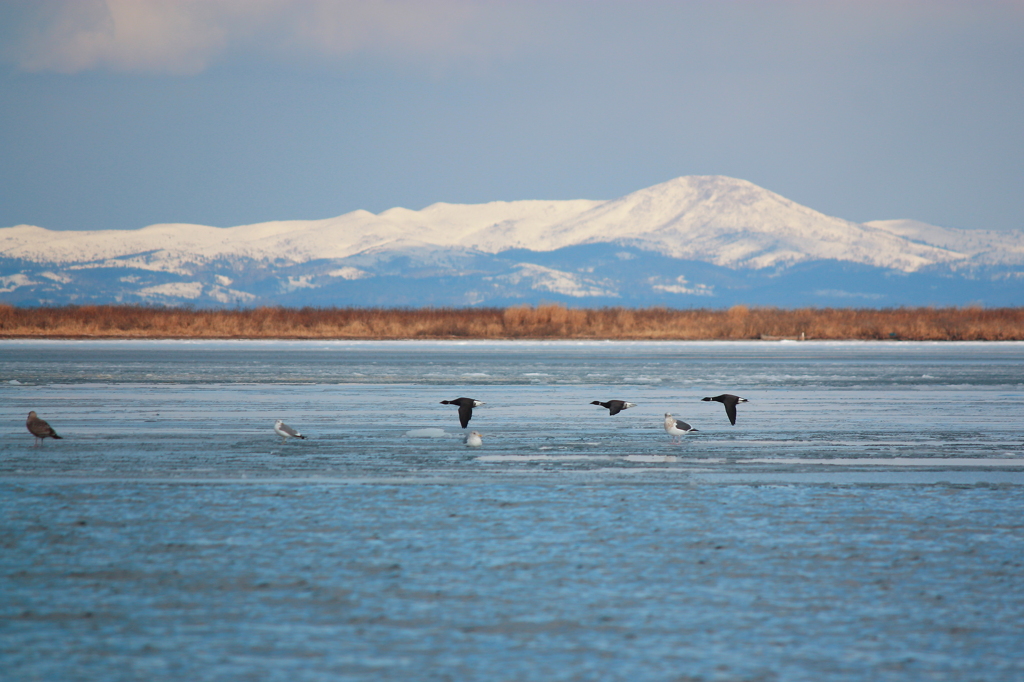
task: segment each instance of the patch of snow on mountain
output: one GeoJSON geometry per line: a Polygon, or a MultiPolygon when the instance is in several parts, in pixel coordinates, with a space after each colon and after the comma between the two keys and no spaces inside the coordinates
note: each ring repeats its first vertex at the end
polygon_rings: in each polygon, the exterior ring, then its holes
{"type": "Polygon", "coordinates": [[[518,271],[507,275],[501,275],[493,278],[499,281],[517,285],[524,281],[529,281],[531,289],[561,294],[580,298],[598,296],[619,297],[618,293],[608,282],[601,282],[575,274],[528,263],[520,263],[515,266],[518,271]]]}
{"type": "Polygon", "coordinates": [[[4,293],[11,292],[20,287],[36,285],[40,283],[35,281],[26,275],[19,273],[13,275],[0,277],[0,292],[4,293]]]}
{"type": "Polygon", "coordinates": [[[99,261],[66,265],[68,270],[80,270],[110,268],[121,268],[145,270],[155,272],[162,272],[187,276],[192,275],[192,271],[182,266],[187,263],[187,259],[166,260],[154,259],[149,257],[140,256],[136,257],[126,257],[107,259],[99,261]]]}
{"type": "Polygon", "coordinates": [[[916,243],[929,245],[962,253],[977,265],[1024,265],[1024,230],[1003,231],[983,230],[969,230],[939,227],[918,221],[902,219],[904,220],[893,220],[871,221],[864,224],[885,231],[916,243]]]}
{"type": "Polygon", "coordinates": [[[675,284],[656,284],[659,278],[650,278],[648,281],[652,283],[652,289],[668,293],[707,296],[714,296],[714,286],[703,284],[690,284],[685,276],[681,275],[675,279],[675,284]]]}
{"type": "Polygon", "coordinates": [[[835,298],[857,298],[869,300],[881,300],[887,297],[883,294],[849,292],[844,290],[830,289],[819,289],[813,291],[814,295],[835,298]]]}
{"type": "Polygon", "coordinates": [[[306,288],[316,288],[320,286],[312,281],[312,275],[302,275],[300,276],[288,276],[286,282],[282,285],[284,290],[289,291],[306,288]]]}
{"type": "Polygon", "coordinates": [[[225,304],[234,304],[249,303],[257,299],[255,295],[245,292],[219,286],[213,286],[208,293],[211,298],[225,304]]]}
{"type": "Polygon", "coordinates": [[[347,266],[327,272],[327,275],[331,277],[335,277],[347,280],[354,280],[367,278],[373,276],[373,274],[355,267],[347,266]]]}
{"type": "Polygon", "coordinates": [[[146,287],[138,291],[138,295],[148,298],[162,296],[189,299],[195,299],[202,295],[202,284],[199,282],[176,282],[146,287]]]}

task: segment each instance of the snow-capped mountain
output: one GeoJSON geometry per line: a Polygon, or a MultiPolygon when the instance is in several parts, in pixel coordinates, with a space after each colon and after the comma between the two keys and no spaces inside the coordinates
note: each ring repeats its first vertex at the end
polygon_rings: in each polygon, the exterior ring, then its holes
{"type": "Polygon", "coordinates": [[[857,223],[827,216],[745,181],[721,176],[685,176],[611,200],[521,201],[466,205],[438,203],[417,211],[397,207],[377,215],[361,210],[325,220],[272,222],[226,228],[166,223],[131,231],[52,231],[25,225],[0,230],[0,300],[24,304],[114,301],[209,305],[473,305],[560,300],[579,304],[717,306],[738,302],[775,305],[884,305],[985,303],[992,305],[1018,305],[1024,268],[1024,233],[945,229],[909,220],[857,223]]]}

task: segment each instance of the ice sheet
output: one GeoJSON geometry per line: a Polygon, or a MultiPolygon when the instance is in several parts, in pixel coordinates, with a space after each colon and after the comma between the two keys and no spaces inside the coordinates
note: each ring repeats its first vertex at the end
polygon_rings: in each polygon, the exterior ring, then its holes
{"type": "Polygon", "coordinates": [[[978,679],[1013,682],[1023,678],[1024,558],[1024,344],[670,344],[602,343],[0,342],[0,661],[5,679],[216,680],[544,679],[857,680],[978,679]],[[483,399],[469,427],[487,434],[482,449],[464,448],[456,412],[438,401],[461,396],[483,399]],[[65,437],[34,448],[23,423],[31,408],[65,437]],[[748,398],[732,427],[719,404],[699,400],[726,391],[748,398]],[[667,411],[701,429],[673,444],[661,425],[667,411]],[[588,403],[611,397],[639,404],[615,416],[588,403]],[[272,427],[280,417],[308,438],[282,444],[272,427]]]}

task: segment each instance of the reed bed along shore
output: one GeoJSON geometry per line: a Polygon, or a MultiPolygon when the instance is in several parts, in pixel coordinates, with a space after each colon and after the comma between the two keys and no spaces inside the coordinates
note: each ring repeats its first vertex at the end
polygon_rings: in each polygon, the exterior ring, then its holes
{"type": "Polygon", "coordinates": [[[79,306],[28,308],[0,305],[0,338],[63,338],[120,339],[143,338],[239,339],[561,339],[686,340],[800,339],[839,340],[1024,340],[1024,308],[931,308],[853,309],[812,308],[794,309],[736,306],[725,310],[650,308],[571,309],[560,305],[523,306],[506,308],[410,309],[308,308],[295,309],[272,307],[231,310],[201,310],[131,306],[79,306]]]}

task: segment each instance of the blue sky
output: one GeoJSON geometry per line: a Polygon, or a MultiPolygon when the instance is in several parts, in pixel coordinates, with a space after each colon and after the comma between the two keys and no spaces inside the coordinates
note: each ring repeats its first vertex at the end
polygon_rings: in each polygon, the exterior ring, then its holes
{"type": "Polygon", "coordinates": [[[395,206],[418,209],[436,201],[466,203],[523,199],[610,199],[685,174],[720,174],[746,179],[824,213],[852,220],[911,218],[947,227],[1024,229],[1024,2],[729,1],[703,2],[393,0],[388,2],[314,0],[5,0],[0,6],[0,227],[26,223],[54,229],[128,229],[165,221],[227,226],[272,220],[325,218],[361,208],[376,212],[395,206]]]}

